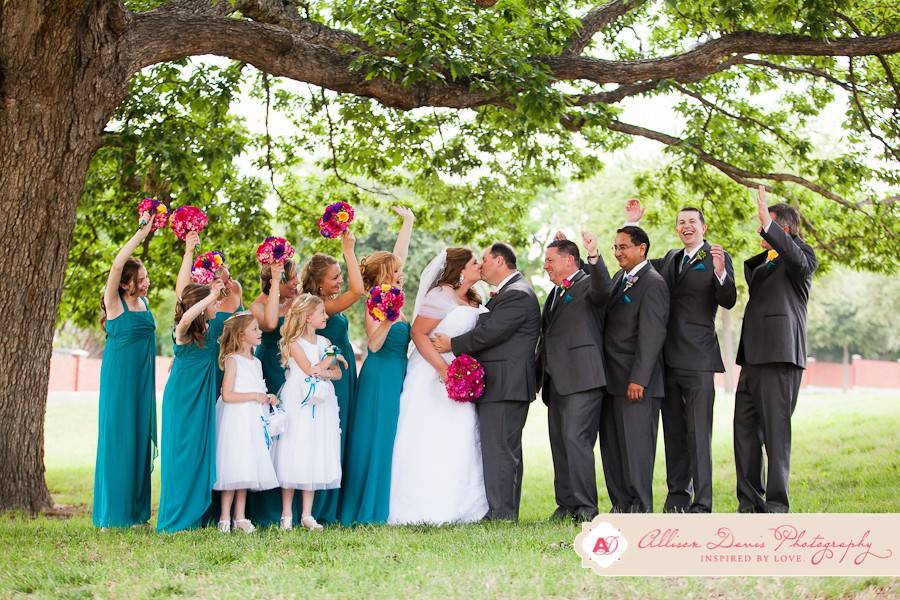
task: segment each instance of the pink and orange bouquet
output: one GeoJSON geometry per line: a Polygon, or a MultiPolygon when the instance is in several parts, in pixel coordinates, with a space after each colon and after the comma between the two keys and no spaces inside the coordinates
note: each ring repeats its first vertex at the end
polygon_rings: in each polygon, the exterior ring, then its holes
{"type": "Polygon", "coordinates": [[[217,251],[210,251],[198,257],[191,269],[191,275],[192,279],[195,283],[206,284],[210,283],[216,278],[216,273],[225,263],[223,252],[217,251]]]}
{"type": "Polygon", "coordinates": [[[258,262],[262,265],[270,265],[274,263],[281,263],[294,256],[294,249],[285,238],[271,236],[266,238],[264,242],[259,245],[256,252],[258,262]]]}
{"type": "Polygon", "coordinates": [[[484,369],[480,363],[468,354],[460,354],[449,364],[445,388],[450,399],[459,402],[471,402],[481,397],[484,392],[484,369]]]}
{"type": "Polygon", "coordinates": [[[334,238],[338,237],[347,229],[354,218],[355,213],[351,205],[343,201],[339,201],[329,205],[326,209],[323,217],[319,219],[318,226],[322,235],[327,238],[334,238]]]}
{"type": "Polygon", "coordinates": [[[398,288],[385,284],[386,285],[376,286],[370,289],[366,303],[367,310],[372,319],[378,321],[389,321],[393,322],[399,318],[401,309],[404,303],[404,293],[398,288]]]}
{"type": "MultiPolygon", "coordinates": [[[[163,202],[148,197],[140,201],[137,207],[138,214],[149,213],[152,222],[151,231],[155,231],[166,226],[169,218],[168,210],[163,202]]],[[[142,222],[141,227],[147,223],[142,222]]]]}
{"type": "Polygon", "coordinates": [[[172,230],[180,240],[184,240],[190,232],[194,231],[199,233],[208,225],[208,217],[204,212],[196,207],[189,205],[178,207],[172,214],[169,223],[172,230]]]}

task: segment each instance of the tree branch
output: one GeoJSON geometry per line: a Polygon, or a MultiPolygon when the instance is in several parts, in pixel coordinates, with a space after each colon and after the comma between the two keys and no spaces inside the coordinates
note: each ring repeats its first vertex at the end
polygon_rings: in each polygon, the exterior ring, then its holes
{"type": "MultiPolygon", "coordinates": [[[[898,100],[898,104],[900,104],[900,88],[886,60],[882,54],[875,54],[876,58],[878,59],[882,66],[898,100]]],[[[838,11],[834,12],[840,19],[844,20],[857,36],[862,35],[862,32],[850,17],[838,11]]]]}
{"type": "Polygon", "coordinates": [[[721,160],[690,144],[679,138],[638,126],[618,121],[612,121],[606,126],[612,130],[629,135],[643,137],[657,141],[671,147],[681,148],[691,153],[704,162],[716,168],[736,181],[749,188],[754,189],[759,184],[753,180],[760,179],[774,181],[795,183],[848,208],[866,213],[856,204],[807,179],[792,174],[780,173],[755,172],[746,170],[721,160]]]}
{"type": "Polygon", "coordinates": [[[900,154],[880,135],[875,132],[868,118],[860,101],[856,85],[853,62],[852,56],[849,60],[848,74],[852,92],[851,96],[858,112],[861,120],[871,137],[881,142],[887,153],[892,154],[896,160],[900,161],[900,154]]]}
{"type": "MultiPolygon", "coordinates": [[[[469,108],[496,103],[500,99],[472,89],[468,82],[446,80],[438,84],[422,83],[406,86],[377,77],[369,79],[350,67],[359,54],[345,52],[354,35],[328,28],[298,16],[284,17],[298,32],[290,31],[278,21],[278,25],[178,10],[171,3],[161,9],[131,15],[126,50],[132,72],[155,63],[203,54],[215,54],[246,62],[272,74],[310,83],[336,91],[375,98],[385,105],[407,110],[423,106],[469,108]]],[[[760,53],[852,56],[900,51],[900,33],[879,37],[844,38],[828,42],[802,37],[749,32],[724,35],[679,55],[635,61],[610,61],[577,56],[536,57],[550,66],[557,81],[584,79],[600,83],[632,84],[656,80],[701,78],[722,69],[724,64],[736,64],[734,54],[760,53]]],[[[236,6],[260,8],[265,0],[236,0],[236,6]]],[[[271,13],[264,13],[265,18],[275,18],[271,13]]]]}
{"type": "Polygon", "coordinates": [[[787,138],[781,131],[758,120],[752,117],[742,115],[733,113],[723,108],[709,100],[700,94],[674,82],[673,87],[688,96],[695,99],[703,105],[734,120],[754,125],[772,134],[778,139],[786,144],[791,145],[795,142],[787,138]]]}
{"type": "Polygon", "coordinates": [[[756,59],[750,59],[741,57],[736,64],[742,64],[759,66],[787,73],[808,75],[824,79],[838,86],[847,91],[851,91],[851,87],[848,83],[837,78],[822,70],[811,67],[791,67],[764,60],[756,59]]]}
{"type": "Polygon", "coordinates": [[[545,59],[558,80],[574,80],[583,79],[601,83],[617,83],[624,84],[656,79],[675,79],[714,72],[723,59],[734,54],[742,55],[753,54],[821,56],[859,56],[900,52],[900,33],[874,37],[841,38],[828,41],[823,41],[797,35],[783,35],[747,31],[728,34],[706,42],[687,52],[665,57],[632,61],[614,61],[578,56],[558,56],[545,59]]]}
{"type": "Polygon", "coordinates": [[[614,21],[637,6],[642,4],[644,0],[612,0],[604,4],[593,8],[581,19],[581,27],[571,35],[562,54],[567,55],[578,55],[582,53],[596,33],[610,25],[614,21]]]}

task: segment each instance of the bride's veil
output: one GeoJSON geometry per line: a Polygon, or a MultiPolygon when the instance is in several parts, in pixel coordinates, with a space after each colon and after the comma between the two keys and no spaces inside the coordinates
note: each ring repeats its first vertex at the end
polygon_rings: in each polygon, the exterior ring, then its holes
{"type": "Polygon", "coordinates": [[[424,301],[426,295],[433,287],[442,274],[446,265],[447,254],[446,250],[442,250],[425,268],[420,276],[419,282],[419,286],[415,301],[412,321],[414,321],[424,301]]]}

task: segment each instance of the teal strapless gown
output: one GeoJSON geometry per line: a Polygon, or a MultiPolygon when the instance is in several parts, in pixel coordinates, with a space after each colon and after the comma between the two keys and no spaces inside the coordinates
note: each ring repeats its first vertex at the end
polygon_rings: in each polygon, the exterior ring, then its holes
{"type": "MultiPolygon", "coordinates": [[[[286,380],[285,368],[281,365],[279,344],[281,339],[281,328],[284,322],[284,317],[279,317],[277,328],[272,331],[262,333],[261,342],[256,350],[255,355],[262,363],[263,376],[265,380],[268,393],[277,394],[286,380]]],[[[275,489],[258,492],[248,492],[246,506],[246,515],[255,525],[266,526],[280,523],[281,511],[281,496],[280,487],[275,489]]],[[[299,513],[295,510],[295,523],[299,518],[299,513]]]]}
{"type": "MultiPolygon", "coordinates": [[[[216,327],[218,334],[216,338],[216,343],[217,345],[216,352],[218,352],[218,338],[223,330],[225,320],[238,312],[242,312],[244,308],[239,306],[235,312],[217,312],[214,318],[210,323],[210,328],[216,327]]],[[[218,365],[218,356],[217,354],[215,359],[216,371],[216,398],[220,395],[224,372],[218,365]]]]}
{"type": "MultiPolygon", "coordinates": [[[[352,435],[350,430],[356,402],[357,384],[357,373],[355,357],[348,333],[349,324],[347,319],[343,314],[339,313],[329,317],[325,328],[317,330],[317,334],[324,336],[333,344],[338,346],[349,366],[347,370],[342,370],[342,378],[333,382],[338,402],[341,427],[341,446],[342,468],[346,470],[345,453],[346,440],[352,435]]],[[[341,490],[339,489],[316,492],[312,512],[316,520],[322,523],[335,523],[338,519],[341,490]]]]}
{"type": "Polygon", "coordinates": [[[216,370],[222,321],[211,320],[202,349],[194,343],[180,345],[174,344],[174,358],[163,396],[161,439],[161,492],[157,524],[157,530],[161,532],[173,532],[200,527],[204,516],[212,503],[212,488],[216,479],[216,421],[215,406],[218,395],[216,384],[216,370]]]}
{"type": "Polygon", "coordinates": [[[396,322],[391,327],[379,352],[370,352],[363,363],[359,377],[357,398],[349,429],[353,434],[347,440],[341,491],[340,520],[345,527],[356,523],[385,523],[388,519],[393,449],[399,414],[399,402],[407,367],[407,351],[410,340],[410,325],[404,322],[396,322]]]}
{"type": "Polygon", "coordinates": [[[279,317],[278,324],[274,330],[269,332],[262,332],[260,345],[256,349],[255,355],[262,363],[263,376],[265,380],[268,393],[277,394],[284,383],[286,379],[285,367],[281,365],[280,349],[279,345],[281,338],[281,329],[284,322],[284,317],[279,317]]]}
{"type": "Polygon", "coordinates": [[[155,353],[156,342],[155,322],[146,300],[142,299],[147,310],[138,312],[130,311],[122,299],[124,314],[106,323],[107,338],[101,366],[99,393],[99,422],[93,498],[93,524],[98,527],[125,527],[146,522],[150,519],[151,501],[151,472],[156,450],[155,353]]]}

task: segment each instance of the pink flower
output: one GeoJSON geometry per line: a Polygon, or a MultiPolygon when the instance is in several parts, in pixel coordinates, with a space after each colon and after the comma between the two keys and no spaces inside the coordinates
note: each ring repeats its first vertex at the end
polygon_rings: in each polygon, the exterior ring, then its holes
{"type": "Polygon", "coordinates": [[[199,233],[208,225],[208,217],[204,212],[196,207],[189,205],[185,205],[180,207],[173,212],[170,219],[170,226],[179,239],[184,240],[189,233],[194,231],[199,233]]]}
{"type": "Polygon", "coordinates": [[[461,354],[454,359],[448,367],[448,372],[445,387],[449,398],[458,402],[471,402],[481,397],[484,391],[484,370],[481,364],[468,354],[461,354]]]}
{"type": "Polygon", "coordinates": [[[195,283],[202,284],[209,284],[214,280],[215,276],[212,271],[202,267],[196,267],[191,269],[191,278],[195,283]]]}

